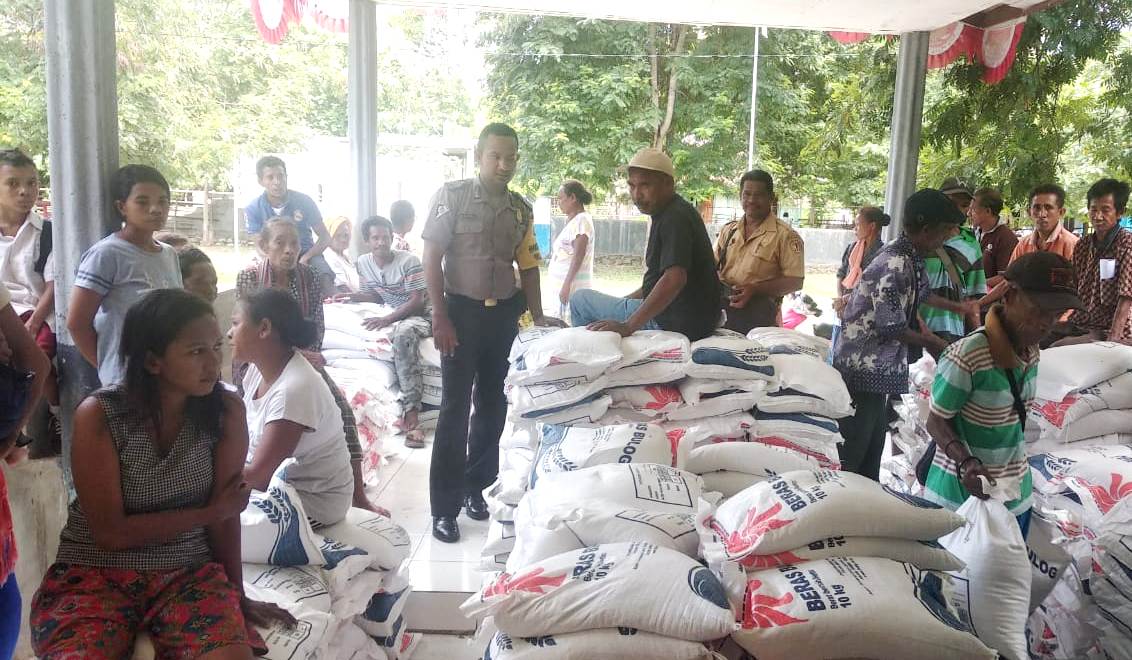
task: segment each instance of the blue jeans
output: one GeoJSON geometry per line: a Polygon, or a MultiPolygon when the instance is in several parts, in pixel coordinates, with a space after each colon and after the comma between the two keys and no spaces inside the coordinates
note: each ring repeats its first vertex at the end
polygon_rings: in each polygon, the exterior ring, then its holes
{"type": "MultiPolygon", "coordinates": [[[[575,292],[570,299],[570,316],[571,324],[575,327],[583,327],[593,322],[603,320],[611,320],[623,323],[643,304],[643,299],[633,299],[619,298],[598,292],[591,289],[582,289],[575,292]]],[[[655,320],[651,320],[640,329],[653,330],[660,329],[655,320]]]]}
{"type": "Polygon", "coordinates": [[[1016,518],[1024,540],[1027,538],[1031,519],[1032,509],[1029,509],[1023,513],[1016,516],[1016,518]]]}
{"type": "Polygon", "coordinates": [[[0,588],[0,660],[9,660],[13,655],[19,636],[21,617],[21,598],[14,572],[0,588]]]}

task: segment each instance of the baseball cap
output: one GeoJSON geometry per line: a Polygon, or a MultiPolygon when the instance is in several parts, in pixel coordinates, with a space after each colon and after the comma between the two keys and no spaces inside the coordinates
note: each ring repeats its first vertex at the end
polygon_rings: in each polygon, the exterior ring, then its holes
{"type": "Polygon", "coordinates": [[[972,188],[962,179],[958,177],[949,177],[943,181],[939,188],[942,193],[946,195],[959,194],[964,194],[972,198],[974,197],[972,188]]]}
{"type": "Polygon", "coordinates": [[[663,173],[674,179],[675,177],[675,169],[671,159],[665,153],[658,149],[652,148],[644,148],[637,152],[629,162],[628,168],[635,168],[655,171],[663,173]]]}
{"type": "Polygon", "coordinates": [[[925,188],[914,193],[906,200],[904,208],[904,219],[909,226],[918,227],[939,224],[949,224],[962,225],[966,217],[951,200],[942,192],[935,189],[925,188]]]}
{"type": "Polygon", "coordinates": [[[1023,291],[1043,310],[1052,311],[1084,308],[1084,304],[1078,297],[1073,266],[1070,262],[1061,256],[1051,252],[1039,251],[1021,256],[1009,265],[1004,274],[1004,278],[1014,284],[1023,291]]]}

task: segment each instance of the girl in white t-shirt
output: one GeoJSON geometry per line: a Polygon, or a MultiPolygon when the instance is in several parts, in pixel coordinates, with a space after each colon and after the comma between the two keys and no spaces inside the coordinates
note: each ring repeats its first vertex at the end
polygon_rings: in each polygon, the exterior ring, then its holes
{"type": "Polygon", "coordinates": [[[558,205],[568,218],[567,224],[554,240],[548,274],[555,286],[560,304],[560,315],[564,318],[569,306],[570,297],[576,290],[592,288],[594,226],[591,217],[585,210],[585,205],[592,202],[592,194],[577,180],[566,180],[558,193],[558,205]]]}
{"type": "Polygon", "coordinates": [[[237,303],[229,336],[235,360],[250,363],[243,382],[249,434],[249,449],[244,475],[253,489],[265,490],[275,474],[297,489],[308,517],[317,525],[330,525],[343,519],[351,505],[354,487],[341,414],[326,383],[298,349],[314,343],[316,326],[304,318],[296,301],[284,291],[266,288],[237,303]]]}

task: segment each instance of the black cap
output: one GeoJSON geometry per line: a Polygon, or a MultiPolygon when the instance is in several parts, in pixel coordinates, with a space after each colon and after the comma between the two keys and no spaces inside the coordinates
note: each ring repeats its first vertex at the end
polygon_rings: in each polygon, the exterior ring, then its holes
{"type": "Polygon", "coordinates": [[[904,221],[906,225],[913,227],[922,227],[931,225],[946,224],[962,225],[965,220],[965,216],[954,203],[940,191],[935,189],[925,188],[914,193],[906,200],[904,208],[904,221]]]}
{"type": "Polygon", "coordinates": [[[974,195],[971,187],[962,179],[958,177],[949,177],[943,181],[939,188],[942,193],[946,195],[963,194],[973,199],[974,195]]]}
{"type": "Polygon", "coordinates": [[[1078,296],[1073,266],[1068,260],[1053,252],[1039,251],[1022,255],[1011,263],[1004,273],[1004,278],[1026,293],[1042,310],[1053,311],[1085,308],[1078,296]]]}

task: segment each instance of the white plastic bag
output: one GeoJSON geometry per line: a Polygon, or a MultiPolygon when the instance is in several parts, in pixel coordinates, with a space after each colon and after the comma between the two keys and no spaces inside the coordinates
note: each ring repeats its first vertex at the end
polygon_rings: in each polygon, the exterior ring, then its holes
{"type": "Polygon", "coordinates": [[[594,629],[626,627],[690,641],[708,641],[725,637],[734,628],[734,617],[719,579],[695,560],[675,551],[645,543],[613,543],[567,552],[526,567],[519,574],[504,573],[469,598],[460,608],[466,616],[491,615],[499,629],[514,637],[564,634],[594,629]]]}
{"type": "Polygon", "coordinates": [[[957,605],[960,615],[984,644],[996,650],[1009,660],[1024,660],[1028,658],[1025,630],[1029,611],[1031,576],[1025,542],[1015,518],[999,500],[970,497],[957,511],[967,520],[965,526],[940,539],[940,543],[966,564],[966,568],[952,574],[956,581],[957,605]]]}

